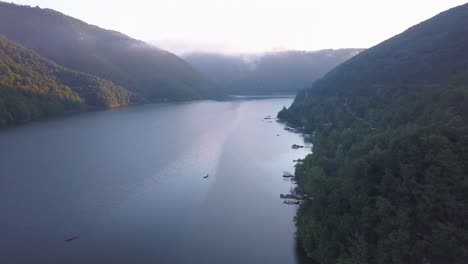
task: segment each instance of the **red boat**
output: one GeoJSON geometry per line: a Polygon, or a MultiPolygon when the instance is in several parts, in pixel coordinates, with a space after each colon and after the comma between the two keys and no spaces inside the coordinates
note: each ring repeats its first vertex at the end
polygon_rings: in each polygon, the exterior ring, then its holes
{"type": "Polygon", "coordinates": [[[64,241],[66,242],[70,242],[75,240],[79,237],[75,236],[72,236],[68,238],[64,241]]]}

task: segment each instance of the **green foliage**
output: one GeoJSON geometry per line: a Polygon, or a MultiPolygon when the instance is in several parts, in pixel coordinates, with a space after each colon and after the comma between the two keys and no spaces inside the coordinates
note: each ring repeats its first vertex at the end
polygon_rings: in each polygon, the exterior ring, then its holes
{"type": "Polygon", "coordinates": [[[230,94],[260,94],[283,93],[297,93],[299,89],[307,86],[321,77],[330,70],[343,62],[361,52],[363,49],[340,49],[336,50],[324,50],[308,52],[304,51],[292,51],[270,52],[263,54],[251,54],[231,55],[212,53],[192,53],[182,57],[197,69],[226,90],[230,94]]]}
{"type": "Polygon", "coordinates": [[[468,76],[467,53],[463,49],[468,43],[468,4],[444,13],[360,54],[333,71],[311,88],[300,92],[291,108],[280,111],[279,117],[297,126],[304,126],[309,133],[314,132],[314,153],[295,169],[299,188],[314,198],[301,206],[296,217],[297,235],[309,256],[320,263],[466,263],[468,256],[468,81],[459,76],[468,76]]]}
{"type": "MultiPolygon", "coordinates": [[[[0,2],[0,34],[6,35],[10,39],[67,68],[109,80],[118,85],[123,87],[134,95],[137,102],[147,101],[154,102],[165,100],[217,99],[223,96],[214,84],[197,72],[183,60],[170,53],[129,37],[118,32],[102,29],[84,22],[49,9],[35,8],[0,2]]],[[[107,90],[102,90],[103,96],[107,96],[107,90]]]]}
{"type": "Polygon", "coordinates": [[[113,107],[128,104],[130,99],[129,93],[122,88],[117,86],[110,82],[96,77],[66,69],[5,38],[0,35],[0,127],[15,124],[22,123],[44,117],[49,117],[70,112],[80,111],[86,108],[94,108],[113,107]]]}
{"type": "Polygon", "coordinates": [[[0,127],[86,109],[116,107],[133,103],[154,102],[169,100],[186,100],[214,98],[222,98],[223,94],[211,82],[195,71],[186,63],[175,55],[131,38],[120,33],[99,28],[49,9],[34,8],[1,2],[0,4],[0,127]]]}

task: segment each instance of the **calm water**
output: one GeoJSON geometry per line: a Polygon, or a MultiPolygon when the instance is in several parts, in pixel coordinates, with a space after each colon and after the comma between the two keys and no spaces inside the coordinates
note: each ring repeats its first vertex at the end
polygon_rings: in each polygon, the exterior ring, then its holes
{"type": "Polygon", "coordinates": [[[160,105],[150,105],[84,114],[64,119],[34,123],[0,132],[0,263],[282,263],[299,263],[294,240],[295,227],[293,221],[296,207],[283,204],[278,194],[288,192],[293,185],[281,177],[282,171],[293,171],[293,159],[302,158],[311,149],[293,150],[291,144],[304,142],[299,135],[284,131],[282,125],[262,120],[267,115],[274,116],[284,106],[290,106],[292,99],[244,100],[225,102],[202,102],[160,105]],[[77,235],[78,239],[69,243],[63,241],[71,235],[77,235]],[[202,178],[205,173],[210,175],[208,179],[202,178]]]}

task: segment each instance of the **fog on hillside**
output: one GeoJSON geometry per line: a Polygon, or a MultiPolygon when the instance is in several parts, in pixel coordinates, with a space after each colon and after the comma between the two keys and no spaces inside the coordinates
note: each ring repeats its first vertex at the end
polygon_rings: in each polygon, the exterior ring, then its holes
{"type": "Polygon", "coordinates": [[[182,56],[187,61],[199,71],[218,84],[230,94],[257,94],[280,93],[290,93],[294,94],[299,90],[305,87],[309,87],[313,82],[341,63],[361,52],[363,49],[342,49],[338,50],[324,50],[312,52],[300,51],[291,51],[271,52],[259,54],[239,54],[235,55],[231,54],[213,53],[191,53],[182,56]]]}

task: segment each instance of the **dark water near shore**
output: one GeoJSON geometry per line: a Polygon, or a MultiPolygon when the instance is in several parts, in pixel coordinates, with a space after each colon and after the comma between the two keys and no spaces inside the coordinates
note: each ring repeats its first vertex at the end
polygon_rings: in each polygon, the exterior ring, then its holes
{"type": "Polygon", "coordinates": [[[228,102],[199,102],[178,104],[150,105],[83,114],[69,118],[35,123],[0,132],[0,263],[282,263],[299,263],[294,236],[295,229],[293,221],[296,207],[283,204],[278,194],[288,192],[294,185],[280,177],[283,171],[293,171],[293,159],[304,157],[311,149],[292,150],[290,145],[303,142],[300,136],[283,130],[283,126],[275,122],[269,123],[263,117],[276,114],[284,106],[290,106],[292,98],[259,100],[240,100],[228,102]],[[78,239],[70,243],[63,242],[70,235],[77,235],[78,239]],[[205,173],[210,175],[208,179],[202,178],[205,173]]]}

